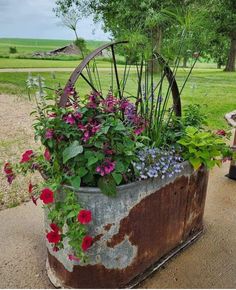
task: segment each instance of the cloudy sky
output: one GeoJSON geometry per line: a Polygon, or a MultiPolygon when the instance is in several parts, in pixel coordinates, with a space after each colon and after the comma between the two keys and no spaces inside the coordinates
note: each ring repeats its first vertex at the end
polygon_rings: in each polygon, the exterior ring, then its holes
{"type": "MultiPolygon", "coordinates": [[[[57,19],[52,11],[54,6],[55,0],[0,0],[0,38],[5,37],[35,38],[58,39],[73,39],[74,37],[73,32],[66,28],[62,27],[59,23],[60,22],[58,18],[57,19]]],[[[79,36],[86,39],[103,40],[108,40],[109,36],[102,31],[101,25],[94,25],[92,18],[82,19],[78,24],[78,30],[79,36]]]]}

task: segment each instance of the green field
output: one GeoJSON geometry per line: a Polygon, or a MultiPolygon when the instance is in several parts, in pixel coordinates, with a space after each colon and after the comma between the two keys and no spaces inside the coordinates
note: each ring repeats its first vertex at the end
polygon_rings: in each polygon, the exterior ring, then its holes
{"type": "MultiPolygon", "coordinates": [[[[0,55],[5,56],[9,56],[9,47],[16,47],[17,51],[17,54],[11,54],[12,58],[18,55],[26,55],[26,54],[30,55],[35,52],[42,51],[48,51],[65,46],[73,42],[73,40],[58,40],[36,39],[31,39],[11,38],[0,38],[0,55]]],[[[99,41],[87,40],[86,42],[88,50],[92,50],[101,45],[105,42],[103,41],[99,41]]]]}
{"type": "MultiPolygon", "coordinates": [[[[235,109],[236,101],[236,86],[235,81],[236,77],[236,73],[226,73],[219,70],[210,70],[196,69],[192,74],[182,94],[182,101],[183,107],[191,103],[197,103],[203,105],[203,111],[208,114],[209,122],[209,126],[214,129],[227,127],[226,121],[224,119],[224,114],[235,109]]],[[[0,93],[20,95],[23,97],[27,95],[26,82],[25,82],[28,76],[28,73],[0,73],[0,93]]],[[[45,78],[45,82],[48,87],[56,88],[59,83],[63,87],[68,79],[70,74],[69,72],[58,72],[53,76],[57,78],[53,79],[51,73],[40,73],[41,76],[45,78]]],[[[81,96],[89,93],[89,88],[82,79],[77,84],[77,89],[81,96]]],[[[105,93],[110,85],[110,77],[107,71],[103,73],[103,86],[106,87],[105,93]]],[[[180,70],[177,76],[177,80],[180,87],[184,80],[186,75],[186,71],[180,70]]],[[[136,80],[134,80],[128,84],[128,91],[135,93],[137,86],[136,80]]],[[[37,76],[37,72],[32,75],[37,76]]]]}

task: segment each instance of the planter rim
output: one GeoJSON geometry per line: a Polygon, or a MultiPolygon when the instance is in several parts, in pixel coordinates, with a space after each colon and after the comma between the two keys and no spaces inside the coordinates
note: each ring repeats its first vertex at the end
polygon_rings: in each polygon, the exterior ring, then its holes
{"type": "MultiPolygon", "coordinates": [[[[126,184],[118,186],[117,187],[118,192],[126,190],[131,188],[135,186],[143,184],[144,182],[161,180],[163,181],[159,176],[157,177],[140,180],[126,184]]],[[[68,185],[64,185],[65,188],[71,189],[76,192],[79,193],[84,192],[82,193],[98,194],[102,194],[101,190],[97,187],[80,187],[80,189],[76,189],[73,187],[68,185]]],[[[171,183],[173,177],[174,179],[177,177],[184,174],[184,168],[185,170],[192,165],[187,161],[183,161],[181,164],[183,165],[183,168],[180,173],[174,174],[174,176],[170,179],[169,179],[171,183]]]]}

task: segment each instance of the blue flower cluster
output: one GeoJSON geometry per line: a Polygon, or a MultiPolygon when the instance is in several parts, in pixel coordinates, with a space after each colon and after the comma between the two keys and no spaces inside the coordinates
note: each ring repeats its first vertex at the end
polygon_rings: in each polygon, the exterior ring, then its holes
{"type": "Polygon", "coordinates": [[[180,173],[183,168],[182,164],[183,160],[176,152],[174,149],[165,150],[157,148],[145,148],[138,152],[137,156],[139,161],[133,163],[135,169],[138,174],[138,179],[145,179],[159,176],[163,179],[166,177],[172,177],[176,173],[180,173]]]}

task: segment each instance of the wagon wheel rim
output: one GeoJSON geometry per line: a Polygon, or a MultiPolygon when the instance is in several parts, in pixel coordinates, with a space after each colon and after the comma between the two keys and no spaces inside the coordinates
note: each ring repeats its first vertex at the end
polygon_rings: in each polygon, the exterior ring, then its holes
{"type": "MultiPolygon", "coordinates": [[[[118,72],[116,56],[115,51],[115,47],[119,45],[124,45],[130,43],[127,41],[118,41],[114,42],[108,43],[99,47],[86,56],[83,60],[75,69],[70,76],[62,92],[59,102],[59,107],[65,107],[67,103],[68,99],[68,91],[75,86],[78,79],[81,78],[87,83],[91,90],[101,95],[102,98],[101,92],[98,87],[97,88],[89,78],[84,75],[86,70],[87,74],[90,69],[89,65],[91,61],[95,60],[95,58],[105,50],[110,48],[112,57],[113,67],[112,67],[116,85],[119,98],[122,98],[124,93],[124,89],[125,88],[121,89],[121,84],[118,72]]],[[[181,101],[180,94],[175,75],[168,64],[163,57],[159,54],[155,52],[155,56],[154,56],[163,67],[163,77],[166,77],[169,85],[169,89],[172,95],[173,108],[173,112],[174,112],[176,116],[181,117],[181,101]]]]}

